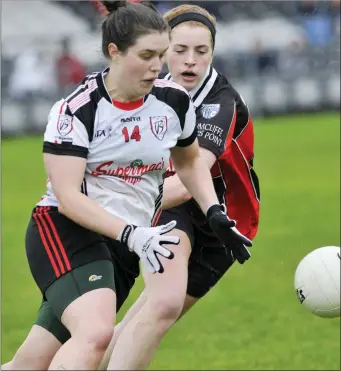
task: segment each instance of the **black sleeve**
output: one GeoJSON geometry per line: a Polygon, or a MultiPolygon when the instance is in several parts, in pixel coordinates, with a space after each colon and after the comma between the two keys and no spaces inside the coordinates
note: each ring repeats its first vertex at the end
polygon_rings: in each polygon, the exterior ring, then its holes
{"type": "Polygon", "coordinates": [[[237,114],[235,97],[228,90],[221,90],[208,102],[206,102],[199,107],[197,113],[197,126],[198,134],[197,134],[200,147],[206,148],[218,157],[222,154],[231,143],[237,114]]]}

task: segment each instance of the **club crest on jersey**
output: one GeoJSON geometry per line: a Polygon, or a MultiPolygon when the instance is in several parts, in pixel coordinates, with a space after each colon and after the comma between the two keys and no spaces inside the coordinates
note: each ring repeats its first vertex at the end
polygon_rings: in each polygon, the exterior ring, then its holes
{"type": "Polygon", "coordinates": [[[72,121],[73,119],[71,116],[67,115],[60,115],[57,124],[57,129],[60,135],[64,137],[65,136],[69,134],[73,129],[72,121]]]}
{"type": "Polygon", "coordinates": [[[204,118],[209,119],[210,119],[217,115],[220,109],[220,104],[203,104],[201,108],[201,113],[204,118]]]}
{"type": "Polygon", "coordinates": [[[151,117],[150,118],[150,122],[151,130],[154,135],[157,139],[162,140],[167,130],[167,116],[153,116],[151,117]]]}

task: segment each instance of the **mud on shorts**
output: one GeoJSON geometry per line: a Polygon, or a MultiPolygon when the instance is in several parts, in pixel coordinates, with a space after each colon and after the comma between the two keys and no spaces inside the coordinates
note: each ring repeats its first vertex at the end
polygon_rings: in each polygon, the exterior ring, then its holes
{"type": "Polygon", "coordinates": [[[62,344],[70,338],[70,333],[60,321],[63,312],[69,304],[85,293],[100,288],[110,288],[116,292],[117,306],[117,311],[121,308],[135,282],[139,274],[139,259],[137,255],[129,251],[127,247],[118,242],[86,229],[59,213],[56,207],[36,207],[33,211],[26,233],[26,252],[32,274],[43,295],[43,300],[35,324],[44,328],[54,335],[62,344]]]}

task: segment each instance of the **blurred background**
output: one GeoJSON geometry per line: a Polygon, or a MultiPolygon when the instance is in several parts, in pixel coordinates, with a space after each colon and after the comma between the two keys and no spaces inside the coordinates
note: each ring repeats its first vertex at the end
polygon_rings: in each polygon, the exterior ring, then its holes
{"type": "MultiPolygon", "coordinates": [[[[260,179],[261,195],[261,214],[259,231],[252,248],[252,258],[244,265],[235,264],[214,288],[167,334],[155,356],[150,369],[163,370],[210,370],[214,369],[247,370],[340,370],[340,319],[328,320],[318,318],[304,310],[297,299],[293,284],[295,270],[300,260],[313,249],[328,245],[340,246],[340,1],[195,1],[191,2],[203,6],[217,16],[218,26],[214,66],[224,73],[245,99],[254,118],[255,130],[255,169],[260,179]]],[[[25,252],[25,232],[33,208],[45,191],[46,176],[43,165],[42,144],[48,113],[53,103],[73,90],[86,73],[100,70],[107,65],[101,54],[100,16],[95,1],[1,0],[1,99],[2,129],[1,158],[2,165],[1,248],[1,363],[9,361],[28,334],[40,305],[41,295],[30,273],[25,252]]],[[[139,278],[117,319],[121,318],[143,289],[143,283],[139,278]]],[[[182,1],[154,1],[161,13],[184,2],[182,1]]]]}
{"type": "MultiPolygon", "coordinates": [[[[340,101],[340,0],[319,1],[315,0],[297,1],[195,1],[217,16],[218,32],[214,63],[215,67],[226,75],[242,94],[252,110],[254,116],[299,112],[339,109],[340,101]]],[[[2,51],[1,68],[3,135],[9,135],[29,131],[41,131],[45,128],[47,114],[52,102],[65,95],[89,72],[101,70],[107,65],[100,52],[101,39],[100,26],[101,21],[97,7],[97,1],[3,0],[2,5],[2,51]]],[[[156,6],[162,12],[183,2],[179,1],[156,1],[156,6]]]]}

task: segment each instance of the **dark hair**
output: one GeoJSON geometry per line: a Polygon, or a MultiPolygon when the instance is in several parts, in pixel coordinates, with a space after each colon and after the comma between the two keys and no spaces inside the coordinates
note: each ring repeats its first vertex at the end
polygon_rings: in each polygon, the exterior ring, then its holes
{"type": "Polygon", "coordinates": [[[101,1],[108,11],[108,14],[102,25],[102,51],[105,57],[109,58],[108,47],[110,43],[115,43],[121,52],[125,52],[128,48],[136,43],[136,41],[140,36],[145,35],[153,31],[157,31],[161,33],[170,31],[167,23],[157,11],[153,5],[147,2],[135,3],[130,3],[126,1],[101,1]]]}

